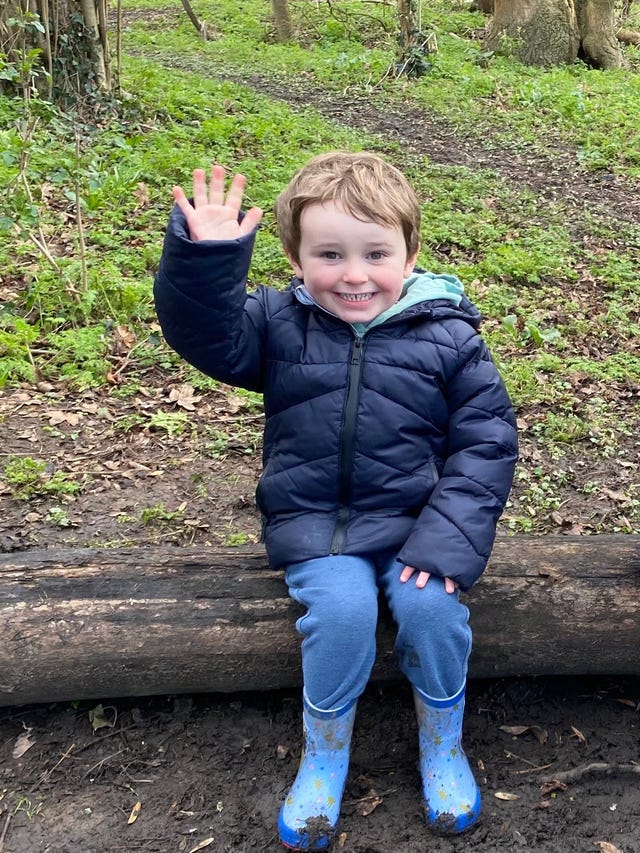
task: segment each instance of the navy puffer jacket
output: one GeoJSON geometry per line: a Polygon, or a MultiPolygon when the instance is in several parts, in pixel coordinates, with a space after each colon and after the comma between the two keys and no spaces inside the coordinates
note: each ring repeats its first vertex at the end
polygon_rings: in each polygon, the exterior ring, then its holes
{"type": "Polygon", "coordinates": [[[459,307],[444,300],[423,301],[358,337],[351,326],[318,307],[300,303],[292,288],[285,292],[263,287],[248,296],[245,287],[255,234],[228,242],[191,242],[182,212],[173,210],[154,288],[158,315],[167,342],[196,368],[220,381],[263,393],[266,419],[263,456],[264,468],[257,491],[257,502],[263,516],[265,545],[272,567],[337,553],[362,554],[397,548],[400,563],[456,580],[466,590],[483,572],[494,541],[496,525],[510,490],[517,453],[515,419],[508,395],[477,328],[481,317],[465,296],[459,307]]]}

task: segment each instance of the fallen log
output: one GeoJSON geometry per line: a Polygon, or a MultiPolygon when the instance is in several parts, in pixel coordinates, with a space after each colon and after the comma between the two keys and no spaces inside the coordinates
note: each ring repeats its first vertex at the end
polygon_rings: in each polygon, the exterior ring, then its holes
{"type": "MultiPolygon", "coordinates": [[[[301,607],[288,598],[281,572],[269,570],[261,548],[147,547],[143,548],[26,551],[0,555],[0,705],[64,700],[188,692],[260,690],[300,685],[299,641],[293,625],[301,607]]],[[[640,535],[499,537],[486,573],[465,598],[471,609],[475,643],[469,673],[474,677],[557,674],[640,674],[640,535]]],[[[381,680],[397,677],[392,665],[393,630],[389,617],[381,619],[378,657],[373,678],[381,680]]]]}

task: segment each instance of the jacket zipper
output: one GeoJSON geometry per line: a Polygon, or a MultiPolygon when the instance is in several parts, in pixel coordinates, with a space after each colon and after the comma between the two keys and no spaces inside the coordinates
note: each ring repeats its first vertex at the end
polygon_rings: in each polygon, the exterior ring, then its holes
{"type": "Polygon", "coordinates": [[[339,477],[339,509],[332,539],[330,553],[334,555],[341,553],[346,534],[346,529],[350,514],[352,472],[355,442],[357,411],[363,362],[363,338],[355,337],[352,347],[349,368],[344,424],[342,434],[342,440],[339,477]]]}

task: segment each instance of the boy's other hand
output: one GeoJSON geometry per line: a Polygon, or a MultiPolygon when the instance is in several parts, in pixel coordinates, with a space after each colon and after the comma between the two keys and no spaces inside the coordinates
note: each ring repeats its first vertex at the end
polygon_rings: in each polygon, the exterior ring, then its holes
{"type": "MultiPolygon", "coordinates": [[[[424,588],[431,577],[431,573],[414,568],[410,566],[405,566],[400,576],[400,581],[404,583],[408,582],[417,571],[416,587],[420,588],[424,588]]],[[[444,578],[444,583],[445,591],[450,594],[454,593],[460,585],[451,578],[444,578]]]]}
{"type": "Polygon", "coordinates": [[[247,211],[241,222],[237,221],[246,184],[246,176],[235,174],[225,198],[225,170],[221,165],[213,164],[208,189],[205,170],[197,169],[193,171],[193,204],[190,204],[181,186],[175,186],[172,192],[176,203],[185,216],[191,239],[196,242],[205,240],[216,241],[232,240],[251,233],[259,223],[264,212],[255,206],[247,211]]]}

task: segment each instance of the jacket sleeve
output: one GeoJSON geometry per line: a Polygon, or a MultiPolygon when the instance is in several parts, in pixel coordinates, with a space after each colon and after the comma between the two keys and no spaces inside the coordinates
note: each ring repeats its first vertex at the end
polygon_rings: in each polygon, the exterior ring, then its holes
{"type": "Polygon", "coordinates": [[[497,523],[505,505],[512,483],[517,457],[517,435],[514,411],[504,384],[482,339],[476,334],[459,349],[460,367],[444,388],[449,410],[448,455],[440,478],[427,505],[422,511],[398,558],[403,564],[457,581],[463,590],[468,590],[484,571],[494,543],[497,523]]]}
{"type": "Polygon", "coordinates": [[[176,206],[170,217],[162,254],[154,285],[154,294],[157,313],[164,336],[169,345],[191,364],[204,373],[223,382],[256,391],[262,391],[264,333],[266,326],[264,304],[260,294],[247,295],[246,283],[256,232],[235,240],[194,242],[190,240],[184,215],[176,206]]]}

